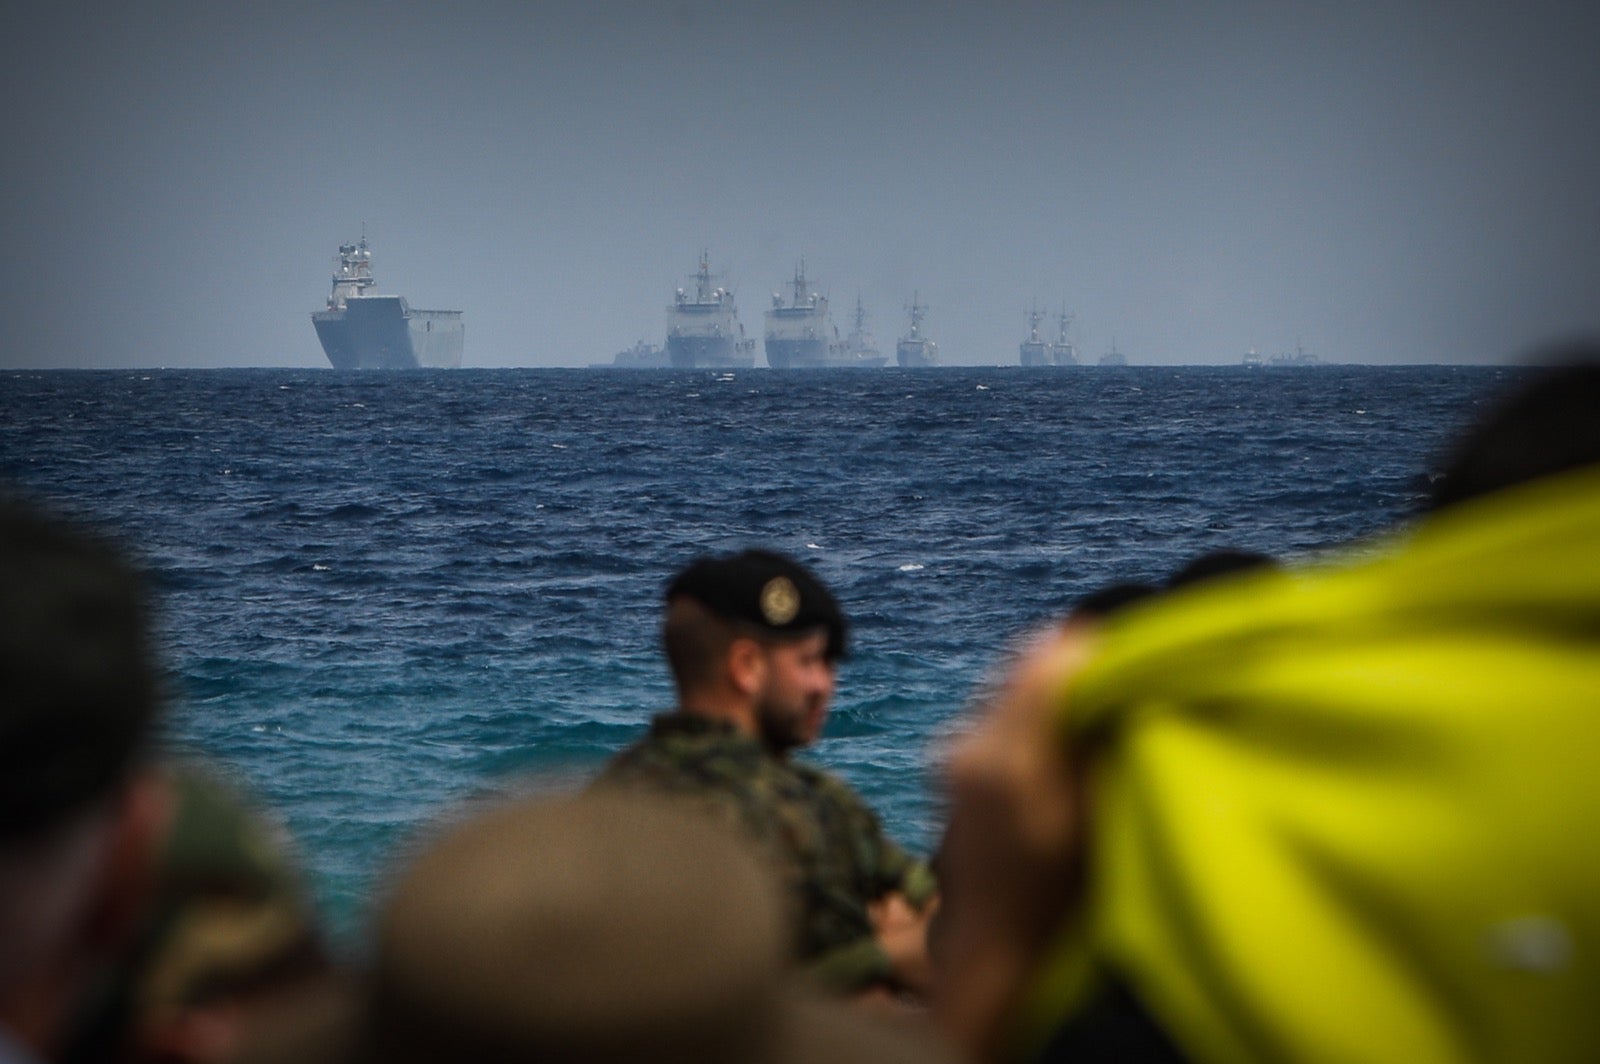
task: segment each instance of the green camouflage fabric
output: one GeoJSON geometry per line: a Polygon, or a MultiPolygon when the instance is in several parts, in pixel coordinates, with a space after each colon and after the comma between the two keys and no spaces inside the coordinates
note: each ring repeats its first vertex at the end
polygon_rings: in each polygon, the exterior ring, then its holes
{"type": "Polygon", "coordinates": [[[821,770],[773,756],[760,743],[725,723],[680,712],[654,717],[647,736],[612,759],[596,780],[597,787],[639,788],[680,798],[752,838],[782,878],[797,915],[797,952],[815,977],[831,988],[847,992],[887,978],[889,962],[876,943],[866,904],[890,891],[902,891],[919,907],[937,890],[930,871],[885,837],[877,818],[848,785],[821,770]]]}
{"type": "Polygon", "coordinates": [[[173,807],[169,830],[156,858],[152,888],[135,941],[81,1005],[68,1051],[62,1056],[66,1064],[112,1061],[128,1055],[145,1029],[185,1010],[243,1001],[324,969],[328,963],[318,921],[288,838],[277,823],[253,807],[246,798],[202,765],[176,763],[165,766],[173,807]]]}

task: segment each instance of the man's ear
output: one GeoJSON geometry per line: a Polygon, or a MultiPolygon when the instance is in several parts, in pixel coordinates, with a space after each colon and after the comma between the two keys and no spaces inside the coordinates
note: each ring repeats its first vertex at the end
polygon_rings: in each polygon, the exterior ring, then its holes
{"type": "Polygon", "coordinates": [[[729,644],[726,661],[728,677],[734,689],[744,696],[753,698],[764,686],[768,668],[768,662],[765,647],[757,640],[738,636],[729,644]]]}

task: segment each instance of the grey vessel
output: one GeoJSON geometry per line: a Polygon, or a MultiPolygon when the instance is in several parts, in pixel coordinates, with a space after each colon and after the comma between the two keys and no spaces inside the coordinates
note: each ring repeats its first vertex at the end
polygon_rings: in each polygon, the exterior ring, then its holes
{"type": "Polygon", "coordinates": [[[325,309],[311,313],[314,329],[332,366],[339,370],[374,369],[460,368],[464,339],[464,320],[460,310],[421,310],[412,308],[404,297],[372,293],[371,251],[364,235],[358,243],[341,245],[336,259],[331,292],[325,309]]]}
{"type": "Polygon", "coordinates": [[[755,340],[746,338],[743,325],[739,322],[732,292],[714,282],[706,254],[702,253],[695,279],[695,289],[692,295],[681,288],[677,289],[673,304],[667,308],[666,360],[672,368],[753,368],[755,340]]]}
{"type": "Polygon", "coordinates": [[[840,338],[830,316],[828,298],[810,289],[802,262],[797,268],[793,279],[792,296],[786,303],[781,293],[773,293],[771,308],[765,314],[765,350],[769,366],[775,369],[865,367],[882,367],[887,358],[876,350],[853,350],[840,338]]]}
{"type": "Polygon", "coordinates": [[[1113,336],[1110,350],[1101,356],[1097,364],[1102,367],[1125,367],[1128,363],[1125,355],[1117,349],[1115,338],[1113,336]]]}
{"type": "Polygon", "coordinates": [[[1030,330],[1029,338],[1019,345],[1020,364],[1025,367],[1049,366],[1053,364],[1050,346],[1039,334],[1039,325],[1045,316],[1035,306],[1028,314],[1030,330]]]}
{"type": "Polygon", "coordinates": [[[1295,352],[1275,354],[1267,360],[1267,365],[1273,367],[1302,367],[1319,366],[1323,364],[1319,357],[1303,349],[1298,342],[1295,352]]]}
{"type": "Polygon", "coordinates": [[[880,352],[875,338],[868,330],[866,324],[866,316],[860,296],[858,294],[854,315],[854,327],[843,343],[846,364],[880,366],[886,363],[887,357],[880,352]]]}
{"type": "Polygon", "coordinates": [[[669,363],[665,350],[661,346],[650,344],[643,340],[639,340],[631,348],[617,353],[611,362],[591,363],[591,368],[655,369],[668,367],[669,363]]]}
{"type": "Polygon", "coordinates": [[[1052,364],[1058,366],[1069,366],[1079,364],[1074,347],[1068,338],[1068,329],[1073,317],[1064,310],[1058,317],[1058,336],[1055,342],[1049,345],[1049,356],[1052,364]]]}
{"type": "Polygon", "coordinates": [[[912,305],[907,308],[910,318],[910,326],[908,334],[897,341],[896,358],[899,366],[908,368],[931,367],[938,365],[938,346],[936,342],[922,335],[921,326],[928,308],[920,303],[915,292],[912,305]]]}

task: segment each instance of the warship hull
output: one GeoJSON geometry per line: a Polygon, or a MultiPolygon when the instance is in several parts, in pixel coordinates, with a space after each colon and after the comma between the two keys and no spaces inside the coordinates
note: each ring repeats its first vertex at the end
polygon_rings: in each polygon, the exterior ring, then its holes
{"type": "Polygon", "coordinates": [[[919,341],[901,341],[897,344],[896,353],[898,366],[906,368],[921,368],[937,366],[936,347],[931,341],[921,340],[919,341]]]}
{"type": "Polygon", "coordinates": [[[1025,367],[1037,367],[1050,366],[1054,364],[1048,349],[1048,345],[1043,343],[1030,343],[1026,342],[1020,345],[1020,364],[1025,367]]]}
{"type": "Polygon", "coordinates": [[[820,338],[783,339],[768,337],[765,341],[765,353],[769,366],[774,369],[825,368],[830,365],[828,343],[820,338]]]}
{"type": "Polygon", "coordinates": [[[338,370],[447,369],[460,368],[464,343],[464,324],[461,311],[415,310],[400,296],[356,296],[348,298],[342,308],[313,312],[312,319],[318,337],[332,366],[338,370]]]}
{"type": "Polygon", "coordinates": [[[753,342],[738,343],[728,336],[696,336],[672,335],[667,338],[666,347],[668,365],[676,369],[715,368],[748,369],[754,366],[753,342]]]}

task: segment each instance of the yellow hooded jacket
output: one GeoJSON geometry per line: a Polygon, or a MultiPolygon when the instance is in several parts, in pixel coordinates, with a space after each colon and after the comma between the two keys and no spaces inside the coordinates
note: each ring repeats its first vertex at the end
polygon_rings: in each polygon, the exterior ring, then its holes
{"type": "Polygon", "coordinates": [[[1107,625],[1102,648],[1061,697],[1060,720],[1070,743],[1093,751],[1088,904],[1035,987],[1028,1015],[1035,1038],[1070,1015],[1104,973],[1117,972],[1176,1043],[1197,1061],[1600,1061],[1600,468],[1588,467],[1451,508],[1377,550],[1333,569],[1258,574],[1201,587],[1128,612],[1107,625]]]}

